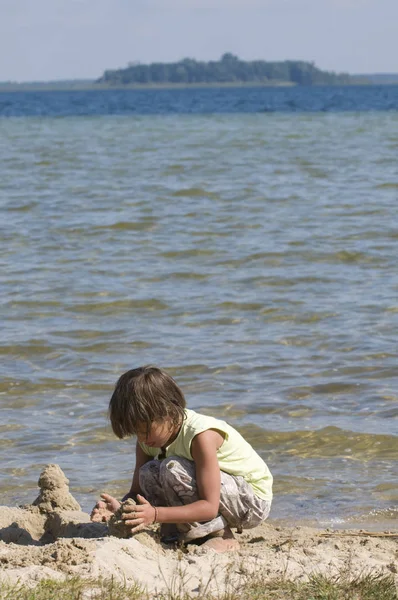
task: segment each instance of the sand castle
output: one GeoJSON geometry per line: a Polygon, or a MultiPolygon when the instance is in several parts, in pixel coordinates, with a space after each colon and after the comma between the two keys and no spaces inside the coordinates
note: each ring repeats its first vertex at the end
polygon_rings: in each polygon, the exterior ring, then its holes
{"type": "Polygon", "coordinates": [[[38,483],[40,490],[39,495],[31,505],[36,506],[43,512],[50,512],[54,510],[64,510],[81,511],[81,507],[69,491],[69,481],[59,466],[55,464],[48,464],[40,475],[38,483]]]}
{"type": "Polygon", "coordinates": [[[40,490],[38,497],[30,504],[16,508],[6,507],[0,507],[0,540],[6,543],[15,543],[21,545],[38,545],[52,542],[60,537],[73,538],[71,537],[97,538],[107,535],[107,524],[98,524],[90,522],[87,514],[81,511],[81,507],[69,491],[69,481],[59,466],[55,464],[48,464],[41,473],[38,482],[40,490]]]}

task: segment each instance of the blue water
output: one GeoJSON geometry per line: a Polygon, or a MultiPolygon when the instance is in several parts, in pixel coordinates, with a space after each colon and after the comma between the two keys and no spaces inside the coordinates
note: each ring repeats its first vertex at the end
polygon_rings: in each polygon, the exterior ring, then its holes
{"type": "Polygon", "coordinates": [[[138,114],[142,115],[236,113],[293,112],[392,111],[398,110],[398,85],[386,86],[274,87],[200,88],[184,89],[120,90],[52,91],[0,92],[0,116],[6,117],[19,116],[68,116],[121,115],[138,114]]]}
{"type": "Polygon", "coordinates": [[[248,88],[0,93],[0,343],[0,504],[23,504],[37,497],[37,477],[45,464],[55,462],[63,468],[83,509],[89,511],[101,490],[122,496],[129,487],[134,463],[134,440],[118,441],[109,428],[106,411],[115,380],[125,369],[152,362],[168,370],[182,387],[190,407],[225,419],[238,428],[267,462],[275,478],[275,499],[270,518],[328,524],[366,523],[366,527],[395,528],[398,517],[398,369],[397,364],[398,299],[398,86],[321,88],[248,88]]]}

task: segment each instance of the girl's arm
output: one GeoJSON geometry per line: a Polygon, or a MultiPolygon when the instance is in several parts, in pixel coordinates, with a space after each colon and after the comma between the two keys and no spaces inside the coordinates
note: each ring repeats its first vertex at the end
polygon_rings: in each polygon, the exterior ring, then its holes
{"type": "MultiPolygon", "coordinates": [[[[217,457],[217,451],[225,439],[217,430],[206,430],[195,437],[192,442],[191,453],[195,463],[199,500],[187,505],[172,507],[157,507],[157,523],[185,523],[197,521],[202,522],[208,521],[216,517],[219,511],[220,491],[221,485],[220,470],[217,457]]],[[[126,507],[125,517],[127,525],[132,526],[132,532],[139,531],[145,526],[153,522],[155,517],[155,509],[141,495],[137,500],[141,503],[135,507],[126,507]],[[135,513],[136,518],[132,519],[130,513],[135,513]]]]}
{"type": "Polygon", "coordinates": [[[137,494],[142,494],[140,487],[139,482],[139,471],[142,466],[154,457],[145,454],[137,440],[136,445],[136,462],[131,487],[128,493],[122,498],[123,502],[129,498],[135,498],[137,494]]]}
{"type": "MultiPolygon", "coordinates": [[[[91,513],[91,520],[98,522],[107,521],[110,517],[120,507],[120,503],[116,498],[105,493],[101,493],[101,500],[97,502],[91,513]]],[[[152,459],[152,457],[145,454],[137,440],[136,447],[136,463],[131,487],[129,491],[122,499],[122,503],[129,498],[134,498],[136,501],[136,496],[141,493],[139,485],[139,470],[145,463],[152,459]]]]}

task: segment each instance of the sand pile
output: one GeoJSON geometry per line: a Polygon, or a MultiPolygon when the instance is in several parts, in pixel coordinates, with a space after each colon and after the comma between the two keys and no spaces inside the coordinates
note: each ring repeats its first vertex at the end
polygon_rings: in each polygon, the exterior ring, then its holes
{"type": "Polygon", "coordinates": [[[121,503],[120,507],[110,519],[108,522],[108,531],[110,535],[121,538],[127,538],[131,537],[128,527],[126,527],[125,523],[122,519],[122,515],[124,511],[124,507],[132,505],[136,507],[136,502],[132,499],[128,498],[125,502],[121,503]]]}
{"type": "Polygon", "coordinates": [[[51,543],[60,537],[71,538],[75,537],[90,538],[102,537],[107,534],[107,525],[100,523],[91,523],[87,514],[81,511],[80,506],[69,491],[69,481],[58,465],[50,464],[41,472],[38,484],[41,492],[32,504],[17,508],[0,507],[0,540],[6,543],[13,543],[21,545],[37,545],[51,543]]]}
{"type": "Polygon", "coordinates": [[[95,544],[78,538],[76,539],[61,539],[54,543],[41,546],[32,547],[27,553],[26,549],[14,544],[10,545],[7,549],[1,544],[0,551],[0,562],[3,568],[11,567],[12,568],[28,567],[34,565],[42,565],[54,568],[64,573],[73,574],[73,567],[77,566],[81,567],[88,563],[92,562],[92,551],[95,550],[95,544]]]}
{"type": "MultiPolygon", "coordinates": [[[[108,522],[108,535],[123,539],[127,539],[133,537],[125,523],[122,519],[122,515],[124,511],[124,507],[128,505],[136,505],[136,502],[130,498],[123,502],[122,502],[120,507],[110,519],[108,522]]],[[[164,551],[160,541],[159,536],[157,532],[157,528],[150,527],[145,531],[139,532],[134,535],[134,538],[144,545],[163,555],[164,551]]]]}
{"type": "Polygon", "coordinates": [[[38,544],[45,533],[46,519],[46,515],[41,514],[39,510],[33,507],[26,509],[5,507],[1,507],[0,512],[0,539],[6,543],[13,543],[25,545],[32,544],[38,544]]]}
{"type": "Polygon", "coordinates": [[[398,533],[369,533],[358,531],[325,531],[304,527],[276,527],[269,523],[238,536],[242,546],[238,552],[219,555],[212,550],[193,545],[182,551],[161,544],[156,530],[150,529],[128,539],[120,511],[112,518],[109,528],[103,523],[91,523],[88,514],[81,511],[80,507],[69,491],[68,480],[57,465],[48,465],[39,478],[40,494],[33,504],[20,508],[0,507],[0,579],[33,583],[43,578],[61,579],[71,575],[115,577],[129,584],[137,581],[152,591],[170,588],[179,578],[178,573],[184,572],[185,590],[194,594],[212,578],[210,589],[221,591],[228,585],[239,586],[246,574],[257,570],[270,579],[282,574],[293,579],[303,579],[313,572],[329,574],[337,573],[348,566],[352,575],[358,575],[368,571],[393,574],[398,579],[398,533]]]}
{"type": "Polygon", "coordinates": [[[69,491],[69,481],[59,466],[55,464],[48,464],[40,475],[38,483],[40,490],[39,495],[31,505],[36,506],[43,512],[46,513],[56,510],[65,510],[80,511],[81,507],[69,491]]]}

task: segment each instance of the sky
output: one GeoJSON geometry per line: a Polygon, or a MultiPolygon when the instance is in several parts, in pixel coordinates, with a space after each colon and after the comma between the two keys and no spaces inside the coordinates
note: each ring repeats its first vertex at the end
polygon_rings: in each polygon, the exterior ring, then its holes
{"type": "Polygon", "coordinates": [[[246,60],[313,60],[321,69],[353,73],[398,72],[398,0],[0,0],[0,81],[41,81],[71,79],[93,79],[101,76],[104,70],[125,67],[130,62],[172,62],[187,57],[199,60],[216,60],[225,52],[231,52],[246,60]]]}

